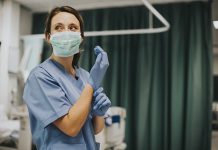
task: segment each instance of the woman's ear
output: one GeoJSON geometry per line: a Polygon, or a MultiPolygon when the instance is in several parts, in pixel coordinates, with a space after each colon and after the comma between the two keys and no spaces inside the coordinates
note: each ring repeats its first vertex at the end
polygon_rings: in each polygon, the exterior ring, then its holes
{"type": "Polygon", "coordinates": [[[45,37],[47,42],[50,43],[50,35],[51,37],[50,33],[46,33],[46,37],[45,37]]]}

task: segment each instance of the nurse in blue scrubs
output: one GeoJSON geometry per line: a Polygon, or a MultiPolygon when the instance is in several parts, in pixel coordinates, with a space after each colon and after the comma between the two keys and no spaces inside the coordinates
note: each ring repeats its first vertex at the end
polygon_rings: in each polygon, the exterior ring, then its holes
{"type": "Polygon", "coordinates": [[[74,9],[68,6],[61,6],[53,9],[48,16],[45,31],[46,40],[52,45],[53,52],[49,59],[40,64],[32,70],[25,85],[23,98],[28,108],[33,139],[34,144],[35,143],[38,150],[98,150],[100,144],[96,143],[94,135],[100,132],[104,127],[104,119],[103,117],[111,104],[110,100],[103,91],[103,89],[100,85],[107,69],[109,65],[107,54],[102,48],[98,46],[94,48],[96,60],[93,66],[89,72],[79,67],[78,62],[80,55],[80,47],[84,37],[83,21],[79,13],[74,9]]]}

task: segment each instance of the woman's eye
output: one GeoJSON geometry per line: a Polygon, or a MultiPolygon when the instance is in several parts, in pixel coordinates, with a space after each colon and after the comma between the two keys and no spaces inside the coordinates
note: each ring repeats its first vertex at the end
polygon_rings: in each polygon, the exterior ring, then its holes
{"type": "Polygon", "coordinates": [[[74,26],[70,26],[69,29],[69,30],[74,31],[78,29],[74,26]]]}
{"type": "Polygon", "coordinates": [[[62,27],[61,26],[57,26],[56,25],[55,30],[60,31],[62,30],[62,27]]]}

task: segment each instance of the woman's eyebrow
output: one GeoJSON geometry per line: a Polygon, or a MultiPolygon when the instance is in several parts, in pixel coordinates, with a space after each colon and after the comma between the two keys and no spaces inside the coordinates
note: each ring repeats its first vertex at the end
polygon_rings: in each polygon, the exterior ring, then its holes
{"type": "Polygon", "coordinates": [[[58,25],[64,25],[61,23],[57,23],[51,26],[53,26],[54,27],[58,25]]]}
{"type": "Polygon", "coordinates": [[[74,23],[70,23],[69,25],[73,25],[77,27],[78,27],[80,26],[74,23]]]}

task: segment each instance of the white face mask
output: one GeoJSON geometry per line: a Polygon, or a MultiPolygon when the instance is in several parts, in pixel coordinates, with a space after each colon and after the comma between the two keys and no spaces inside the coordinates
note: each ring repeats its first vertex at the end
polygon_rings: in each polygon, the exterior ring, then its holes
{"type": "Polygon", "coordinates": [[[55,55],[61,57],[67,57],[72,56],[77,53],[79,53],[79,46],[82,40],[81,41],[81,36],[80,32],[76,32],[69,31],[65,32],[58,32],[51,35],[51,42],[53,49],[54,56],[55,55]]]}

